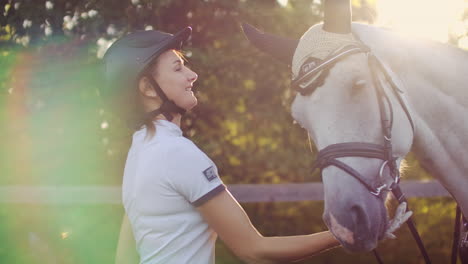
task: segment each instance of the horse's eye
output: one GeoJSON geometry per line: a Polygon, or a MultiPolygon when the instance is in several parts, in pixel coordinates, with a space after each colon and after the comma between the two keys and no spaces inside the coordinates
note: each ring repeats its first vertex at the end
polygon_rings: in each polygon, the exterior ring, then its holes
{"type": "Polygon", "coordinates": [[[359,89],[359,90],[364,88],[367,84],[367,81],[362,79],[358,80],[353,84],[353,89],[359,89]]]}

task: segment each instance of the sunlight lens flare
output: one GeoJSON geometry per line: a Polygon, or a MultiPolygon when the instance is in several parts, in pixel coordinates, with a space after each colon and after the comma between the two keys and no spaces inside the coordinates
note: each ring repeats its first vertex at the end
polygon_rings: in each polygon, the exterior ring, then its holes
{"type": "Polygon", "coordinates": [[[454,37],[460,37],[466,33],[466,26],[462,24],[462,17],[465,7],[468,7],[468,1],[460,0],[412,0],[408,1],[404,0],[378,0],[376,4],[377,14],[377,25],[389,27],[406,35],[426,38],[442,42],[448,42],[450,34],[460,34],[454,37]]]}
{"type": "Polygon", "coordinates": [[[288,2],[288,0],[277,0],[277,2],[280,6],[285,7],[287,6],[288,2]]]}

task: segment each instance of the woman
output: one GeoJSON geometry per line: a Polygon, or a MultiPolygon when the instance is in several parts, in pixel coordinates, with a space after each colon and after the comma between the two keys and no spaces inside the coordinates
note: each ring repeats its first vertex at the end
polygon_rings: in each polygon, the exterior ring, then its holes
{"type": "Polygon", "coordinates": [[[218,235],[236,256],[248,263],[284,263],[304,258],[340,244],[329,231],[310,235],[283,237],[264,237],[257,231],[240,205],[225,187],[218,175],[216,165],[196,146],[188,139],[182,136],[180,123],[183,113],[191,109],[198,103],[191,89],[198,76],[184,64],[184,59],[178,50],[191,33],[189,26],[175,35],[157,31],[145,31],[132,33],[115,42],[107,52],[105,57],[107,76],[109,83],[105,96],[112,97],[110,91],[120,96],[113,96],[122,102],[127,101],[118,105],[120,110],[131,109],[124,115],[133,119],[140,114],[140,125],[134,135],[125,166],[123,186],[123,202],[128,219],[124,217],[118,249],[116,263],[130,263],[125,252],[133,251],[133,233],[140,258],[140,263],[214,263],[215,241],[218,235]],[[128,107],[128,100],[135,100],[135,107],[128,107]]]}

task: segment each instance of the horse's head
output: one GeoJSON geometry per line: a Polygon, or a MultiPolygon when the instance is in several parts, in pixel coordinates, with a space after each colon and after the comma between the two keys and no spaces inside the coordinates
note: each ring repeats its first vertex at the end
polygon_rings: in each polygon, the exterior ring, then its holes
{"type": "Polygon", "coordinates": [[[398,169],[401,158],[409,152],[413,136],[409,120],[397,98],[390,88],[384,86],[383,93],[378,94],[378,88],[372,76],[367,53],[359,49],[359,42],[350,34],[337,34],[323,31],[321,24],[312,27],[297,41],[284,39],[260,32],[248,25],[243,25],[245,34],[254,45],[291,65],[293,80],[293,86],[298,92],[292,104],[292,114],[295,120],[307,130],[320,153],[324,191],[325,208],[323,219],[331,231],[344,247],[352,251],[368,251],[374,249],[386,230],[388,221],[384,202],[385,190],[379,195],[375,194],[378,187],[385,183],[389,186],[392,180],[388,164],[384,165],[384,159],[377,153],[384,152],[384,136],[382,119],[390,118],[390,112],[394,124],[391,129],[392,157],[400,157],[395,164],[398,169]],[[326,67],[314,71],[318,66],[347,50],[344,46],[358,47],[355,52],[342,56],[326,67]],[[372,150],[366,154],[367,147],[372,150]],[[351,144],[334,145],[341,143],[351,144]]]}

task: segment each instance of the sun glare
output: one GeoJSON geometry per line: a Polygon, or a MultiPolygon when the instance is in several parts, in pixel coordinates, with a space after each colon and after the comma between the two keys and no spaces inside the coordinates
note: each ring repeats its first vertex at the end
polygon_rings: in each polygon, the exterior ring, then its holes
{"type": "Polygon", "coordinates": [[[377,0],[376,4],[377,12],[377,25],[389,27],[404,34],[414,36],[427,38],[443,42],[447,42],[449,38],[449,34],[459,37],[466,34],[467,24],[462,21],[462,15],[465,8],[468,7],[468,0],[377,0]]]}
{"type": "Polygon", "coordinates": [[[277,3],[281,5],[283,7],[287,6],[288,2],[288,0],[277,0],[277,3]]]}

